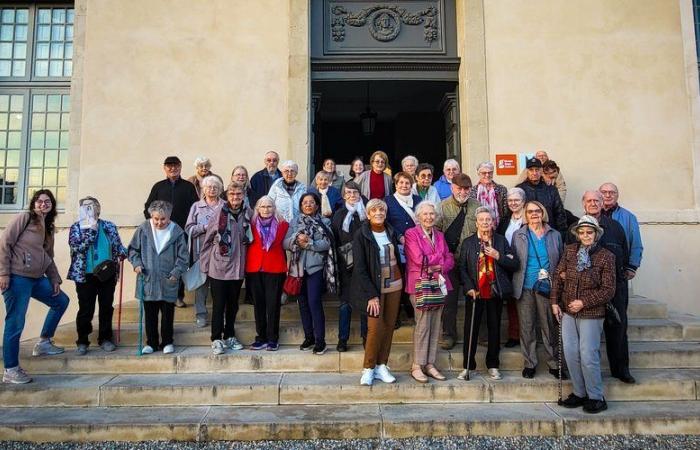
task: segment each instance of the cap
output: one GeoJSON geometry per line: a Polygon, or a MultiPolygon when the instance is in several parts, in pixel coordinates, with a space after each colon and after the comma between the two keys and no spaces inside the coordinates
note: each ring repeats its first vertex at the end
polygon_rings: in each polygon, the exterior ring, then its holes
{"type": "Polygon", "coordinates": [[[596,240],[600,239],[604,232],[603,228],[599,224],[596,218],[592,216],[588,215],[582,215],[579,219],[576,225],[571,230],[572,234],[577,235],[579,228],[586,227],[593,228],[596,232],[596,240]]]}
{"type": "Polygon", "coordinates": [[[181,160],[176,156],[169,156],[165,158],[164,165],[173,164],[180,164],[181,166],[181,160]]]}
{"type": "Polygon", "coordinates": [[[541,161],[534,157],[530,159],[527,159],[526,163],[526,167],[527,169],[532,168],[542,168],[542,164],[541,161]]]}
{"type": "Polygon", "coordinates": [[[463,173],[458,173],[460,174],[455,175],[452,180],[452,184],[454,184],[460,187],[466,188],[470,188],[472,187],[472,183],[471,179],[468,175],[463,173]]]}

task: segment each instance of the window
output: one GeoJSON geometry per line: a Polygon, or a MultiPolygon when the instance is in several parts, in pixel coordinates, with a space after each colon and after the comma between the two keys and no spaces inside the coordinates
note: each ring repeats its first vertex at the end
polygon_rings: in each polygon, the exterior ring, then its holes
{"type": "Polygon", "coordinates": [[[64,204],[66,197],[69,143],[70,103],[70,79],[73,69],[74,8],[63,4],[28,3],[18,4],[0,4],[0,210],[21,209],[36,190],[43,188],[52,189],[60,206],[64,204]]]}

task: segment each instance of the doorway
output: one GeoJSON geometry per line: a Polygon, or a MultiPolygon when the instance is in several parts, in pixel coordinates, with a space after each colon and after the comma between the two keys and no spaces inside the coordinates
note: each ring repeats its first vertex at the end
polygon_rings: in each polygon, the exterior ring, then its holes
{"type": "Polygon", "coordinates": [[[349,81],[314,81],[311,86],[314,109],[312,116],[312,173],[319,169],[326,158],[333,158],[339,166],[348,165],[356,157],[361,157],[366,164],[375,150],[383,150],[389,157],[389,163],[394,174],[400,170],[402,157],[413,154],[420,162],[432,163],[437,173],[441,172],[443,162],[449,158],[459,158],[457,95],[457,83],[452,81],[402,80],[353,80],[349,81]],[[368,113],[374,120],[362,120],[362,113],[368,113]]]}

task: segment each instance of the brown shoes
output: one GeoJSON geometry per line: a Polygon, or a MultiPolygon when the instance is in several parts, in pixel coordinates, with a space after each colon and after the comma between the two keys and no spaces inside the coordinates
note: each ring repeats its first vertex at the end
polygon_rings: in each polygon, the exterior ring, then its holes
{"type": "Polygon", "coordinates": [[[413,365],[411,371],[411,375],[417,382],[422,383],[426,383],[428,382],[428,378],[422,370],[420,365],[413,365]]]}
{"type": "Polygon", "coordinates": [[[438,369],[434,366],[432,365],[428,365],[425,367],[427,375],[435,379],[435,380],[442,381],[446,380],[446,377],[440,373],[438,369]]]}

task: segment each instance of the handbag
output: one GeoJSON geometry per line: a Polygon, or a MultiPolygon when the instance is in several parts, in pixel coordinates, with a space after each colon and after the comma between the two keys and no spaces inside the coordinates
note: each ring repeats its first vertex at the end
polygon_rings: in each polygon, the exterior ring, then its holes
{"type": "MultiPolygon", "coordinates": [[[[291,259],[288,268],[288,273],[283,285],[283,292],[289,296],[298,296],[301,292],[303,280],[303,271],[302,276],[291,276],[291,267],[292,263],[291,259]]],[[[298,275],[301,270],[300,265],[297,258],[297,275],[298,275]]]]}
{"type": "MultiPolygon", "coordinates": [[[[116,276],[117,270],[117,264],[112,260],[111,257],[107,259],[94,266],[93,271],[93,275],[101,282],[105,282],[110,280],[116,276]]],[[[95,250],[94,251],[95,259],[97,256],[97,249],[96,251],[97,244],[100,238],[100,233],[98,228],[97,239],[94,246],[95,250]]],[[[110,246],[110,252],[111,254],[111,244],[110,246]]]]}
{"type": "Polygon", "coordinates": [[[621,320],[619,313],[612,303],[606,303],[605,323],[609,326],[613,326],[620,325],[622,321],[621,320]]]}
{"type": "MultiPolygon", "coordinates": [[[[199,259],[196,260],[188,269],[182,276],[182,280],[186,290],[189,291],[194,291],[206,283],[207,275],[203,272],[202,272],[199,259]]],[[[193,237],[189,236],[190,250],[192,247],[192,238],[193,237]]],[[[196,242],[197,249],[197,253],[199,253],[199,239],[196,242]]]]}
{"type": "Polygon", "coordinates": [[[352,241],[338,247],[338,252],[340,257],[345,264],[345,268],[348,270],[353,269],[354,263],[352,245],[352,241]]]}
{"type": "MultiPolygon", "coordinates": [[[[546,277],[540,278],[538,274],[538,279],[533,286],[533,290],[538,293],[546,297],[549,297],[551,290],[551,277],[548,271],[542,267],[541,261],[535,245],[533,243],[533,247],[540,269],[540,273],[543,271],[547,272],[546,277]]],[[[530,242],[530,235],[531,231],[528,229],[527,231],[528,243],[530,242]]]]}
{"type": "Polygon", "coordinates": [[[427,257],[424,256],[421,268],[421,277],[415,281],[415,308],[422,311],[440,308],[444,305],[444,295],[440,285],[439,277],[435,277],[433,273],[427,273],[427,257]]]}

